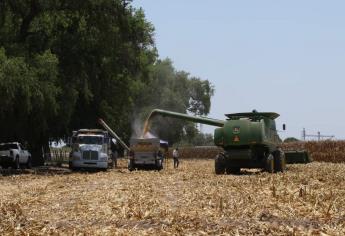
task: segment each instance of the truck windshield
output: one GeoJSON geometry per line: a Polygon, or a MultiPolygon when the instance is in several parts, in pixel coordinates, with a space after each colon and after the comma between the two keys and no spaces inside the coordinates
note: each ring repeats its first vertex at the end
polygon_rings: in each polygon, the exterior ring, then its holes
{"type": "Polygon", "coordinates": [[[0,151],[5,151],[11,149],[18,149],[17,145],[15,144],[0,144],[0,151]]]}
{"type": "Polygon", "coordinates": [[[99,136],[78,136],[76,142],[80,144],[93,144],[102,145],[103,143],[103,137],[99,136]]]}

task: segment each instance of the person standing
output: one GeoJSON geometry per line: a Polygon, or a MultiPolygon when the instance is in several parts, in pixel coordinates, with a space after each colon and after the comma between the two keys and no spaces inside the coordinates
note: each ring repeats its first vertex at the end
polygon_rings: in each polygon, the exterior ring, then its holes
{"type": "Polygon", "coordinates": [[[175,148],[173,151],[174,168],[178,168],[179,164],[179,153],[178,148],[175,148]]]}
{"type": "Polygon", "coordinates": [[[116,149],[114,150],[113,150],[111,155],[112,159],[112,166],[113,168],[117,168],[117,165],[118,153],[116,149]]]}

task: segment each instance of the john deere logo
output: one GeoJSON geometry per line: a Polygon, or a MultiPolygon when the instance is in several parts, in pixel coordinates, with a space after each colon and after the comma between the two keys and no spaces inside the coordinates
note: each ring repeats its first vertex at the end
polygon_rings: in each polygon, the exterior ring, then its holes
{"type": "Polygon", "coordinates": [[[233,134],[239,134],[240,132],[240,127],[233,127],[233,134]]]}

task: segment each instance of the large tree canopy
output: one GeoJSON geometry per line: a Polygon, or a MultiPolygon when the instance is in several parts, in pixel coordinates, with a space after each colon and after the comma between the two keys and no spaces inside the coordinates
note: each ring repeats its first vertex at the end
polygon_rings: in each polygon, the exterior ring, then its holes
{"type": "MultiPolygon", "coordinates": [[[[188,73],[174,69],[170,60],[157,61],[157,54],[153,38],[154,28],[145,18],[143,11],[132,7],[129,0],[77,0],[73,1],[59,0],[0,0],[0,141],[27,141],[36,163],[42,160],[42,147],[47,150],[49,139],[58,139],[70,134],[71,130],[97,127],[97,120],[100,116],[127,141],[131,134],[131,121],[139,117],[143,118],[152,108],[160,108],[198,115],[207,115],[210,109],[210,98],[213,94],[212,85],[206,80],[190,77],[188,73]]],[[[170,119],[158,119],[155,126],[158,136],[175,143],[183,138],[189,139],[199,134],[194,124],[170,119]]]]}
{"type": "MultiPolygon", "coordinates": [[[[150,83],[141,86],[139,96],[136,100],[136,105],[137,109],[135,118],[139,118],[142,122],[147,117],[151,110],[157,108],[195,115],[201,115],[205,116],[209,113],[211,105],[211,98],[214,92],[214,88],[208,80],[204,80],[195,77],[191,77],[187,72],[181,71],[176,71],[172,64],[171,60],[167,59],[163,60],[158,60],[155,64],[153,68],[152,78],[150,83]]],[[[199,131],[194,123],[184,121],[165,117],[156,117],[151,124],[152,132],[159,137],[172,143],[176,143],[182,140],[193,143],[192,138],[197,137],[201,138],[205,136],[198,135],[199,131]]],[[[137,122],[133,122],[135,135],[140,135],[141,129],[136,126],[137,122]]]]}
{"type": "Polygon", "coordinates": [[[131,7],[128,1],[114,0],[78,0],[74,1],[56,0],[0,0],[0,112],[0,140],[27,140],[31,148],[39,153],[41,146],[47,144],[49,138],[62,137],[73,129],[96,126],[97,117],[102,117],[125,138],[130,134],[130,122],[128,118],[132,111],[133,99],[138,81],[144,81],[148,79],[151,66],[157,58],[153,40],[153,27],[145,18],[142,10],[137,10],[131,7]]]}

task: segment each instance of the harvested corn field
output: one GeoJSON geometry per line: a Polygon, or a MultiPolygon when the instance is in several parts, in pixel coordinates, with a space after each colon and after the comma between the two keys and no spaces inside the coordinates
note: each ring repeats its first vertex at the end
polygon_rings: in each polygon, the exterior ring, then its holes
{"type": "MultiPolygon", "coordinates": [[[[223,149],[216,146],[202,146],[198,147],[181,147],[179,148],[179,152],[181,159],[214,159],[218,153],[223,152],[223,149]]],[[[169,156],[172,157],[172,153],[173,149],[169,150],[169,156]]]]}
{"type": "Polygon", "coordinates": [[[321,233],[333,235],[345,235],[345,187],[344,164],[322,163],[311,163],[307,165],[291,165],[286,173],[270,174],[253,170],[244,172],[240,175],[231,175],[215,176],[213,168],[213,160],[182,160],[180,169],[173,169],[170,159],[169,166],[160,172],[152,171],[136,171],[129,173],[123,161],[120,168],[103,172],[86,173],[82,172],[71,172],[62,169],[54,170],[34,170],[29,173],[18,175],[8,175],[0,177],[0,235],[22,234],[43,235],[56,233],[68,235],[74,234],[107,235],[120,234],[124,235],[215,234],[245,235],[249,234],[298,235],[317,235],[321,233]]]}

